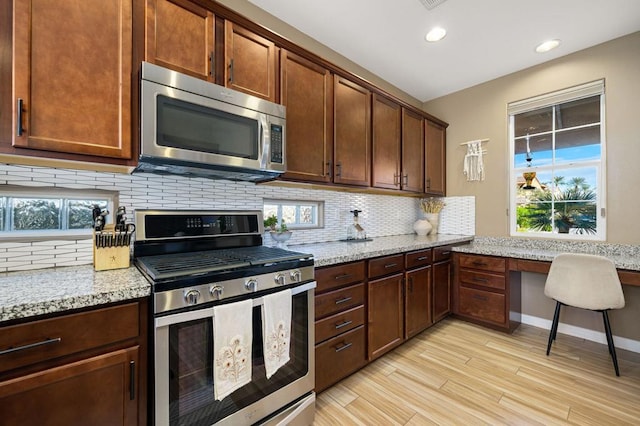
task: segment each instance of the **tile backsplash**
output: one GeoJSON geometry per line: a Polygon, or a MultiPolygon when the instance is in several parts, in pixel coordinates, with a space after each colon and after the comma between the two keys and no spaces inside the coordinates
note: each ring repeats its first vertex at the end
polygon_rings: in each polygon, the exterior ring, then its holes
{"type": "MultiPolygon", "coordinates": [[[[133,218],[134,210],[144,208],[161,209],[258,210],[262,210],[263,199],[324,201],[324,229],[295,230],[288,245],[333,241],[346,237],[346,226],[352,222],[352,215],[349,210],[358,209],[363,211],[360,215],[360,222],[369,237],[377,237],[413,233],[413,222],[421,216],[417,198],[399,196],[366,194],[316,189],[283,187],[271,185],[257,185],[252,183],[147,174],[133,175],[54,168],[0,164],[0,189],[5,185],[40,187],[111,190],[119,192],[119,203],[127,208],[129,218],[133,218]]],[[[88,264],[92,264],[92,248],[90,238],[74,240],[57,240],[30,242],[0,242],[0,272],[88,264]]],[[[445,206],[441,214],[439,232],[472,236],[475,232],[475,197],[447,197],[445,206]]],[[[271,244],[267,235],[264,244],[271,244]]]]}

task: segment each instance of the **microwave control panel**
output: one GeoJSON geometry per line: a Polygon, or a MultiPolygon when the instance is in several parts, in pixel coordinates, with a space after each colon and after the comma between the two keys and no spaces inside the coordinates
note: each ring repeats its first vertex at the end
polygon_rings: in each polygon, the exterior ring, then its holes
{"type": "Polygon", "coordinates": [[[271,139],[270,148],[270,162],[273,163],[284,164],[283,155],[283,129],[281,125],[271,124],[270,129],[270,135],[271,139]]]}

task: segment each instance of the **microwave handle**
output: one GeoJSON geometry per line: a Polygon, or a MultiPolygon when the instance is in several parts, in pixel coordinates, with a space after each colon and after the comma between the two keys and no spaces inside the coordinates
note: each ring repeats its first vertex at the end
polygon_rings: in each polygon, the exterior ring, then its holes
{"type": "Polygon", "coordinates": [[[271,140],[269,123],[265,114],[259,114],[260,121],[259,126],[259,152],[261,156],[260,161],[260,169],[267,169],[269,162],[270,142],[271,140]]]}

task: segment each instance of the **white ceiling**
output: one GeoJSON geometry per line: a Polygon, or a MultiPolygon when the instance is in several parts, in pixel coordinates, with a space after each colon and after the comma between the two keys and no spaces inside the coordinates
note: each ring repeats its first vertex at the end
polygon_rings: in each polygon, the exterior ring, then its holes
{"type": "Polygon", "coordinates": [[[429,12],[419,0],[248,0],[252,3],[289,24],[421,101],[432,99],[640,30],[640,0],[447,0],[429,12]],[[426,43],[424,37],[429,28],[437,25],[445,27],[449,34],[439,43],[426,43]],[[534,47],[546,39],[561,39],[560,47],[545,54],[535,53],[534,47]]]}

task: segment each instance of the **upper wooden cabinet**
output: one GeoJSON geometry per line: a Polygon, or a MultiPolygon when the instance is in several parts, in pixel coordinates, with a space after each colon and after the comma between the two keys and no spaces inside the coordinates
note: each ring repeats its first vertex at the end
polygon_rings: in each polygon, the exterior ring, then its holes
{"type": "Polygon", "coordinates": [[[229,21],[225,21],[225,85],[236,90],[276,102],[276,47],[273,42],[229,21]]]}
{"type": "Polygon", "coordinates": [[[131,147],[132,0],[107,1],[71,0],[60,2],[26,0],[14,2],[13,40],[14,44],[13,73],[13,143],[15,147],[118,158],[131,158],[131,147]]]}
{"type": "Polygon", "coordinates": [[[431,195],[444,196],[446,192],[446,144],[445,127],[431,121],[425,119],[425,192],[431,195]]]}
{"type": "Polygon", "coordinates": [[[380,188],[396,189],[400,188],[402,179],[400,166],[401,150],[401,109],[400,105],[387,98],[374,93],[372,103],[373,118],[372,123],[372,152],[373,156],[372,179],[372,186],[380,188]]]}
{"type": "Polygon", "coordinates": [[[287,109],[286,154],[287,173],[283,176],[288,179],[331,183],[331,176],[333,160],[333,117],[332,113],[333,97],[333,77],[327,69],[320,66],[288,51],[281,50],[281,102],[287,109]]]}
{"type": "Polygon", "coordinates": [[[333,183],[361,186],[370,186],[371,170],[371,91],[351,81],[339,76],[334,76],[334,161],[335,159],[333,183]]]}
{"type": "Polygon", "coordinates": [[[418,114],[404,108],[402,108],[402,177],[401,184],[404,191],[420,193],[424,192],[424,141],[423,118],[418,114]]]}
{"type": "Polygon", "coordinates": [[[215,27],[214,13],[187,0],[147,0],[145,14],[146,27],[145,46],[145,61],[153,63],[198,78],[210,81],[215,81],[214,71],[215,49],[214,41],[215,27]]]}

